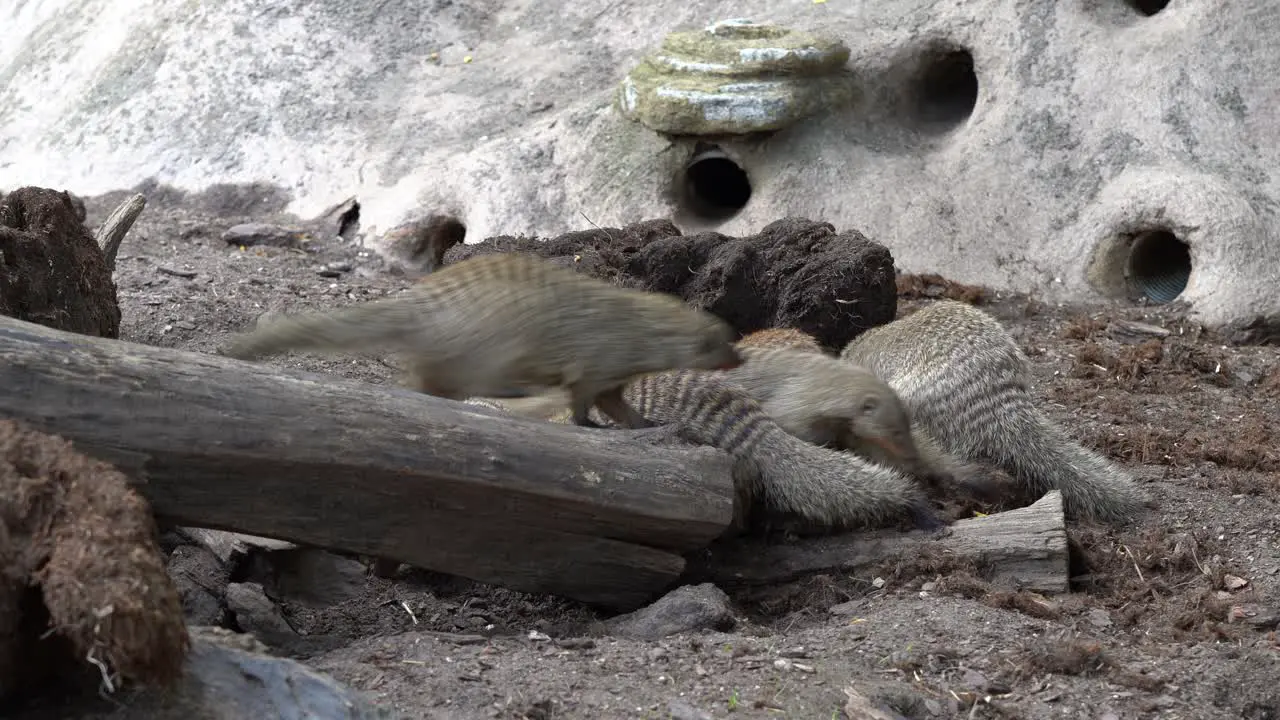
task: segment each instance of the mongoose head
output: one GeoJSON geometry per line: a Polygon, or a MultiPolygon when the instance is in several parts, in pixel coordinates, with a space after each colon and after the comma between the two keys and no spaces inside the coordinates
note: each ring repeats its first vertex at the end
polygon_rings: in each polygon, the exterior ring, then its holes
{"type": "Polygon", "coordinates": [[[845,447],[856,449],[878,463],[898,468],[910,474],[917,475],[927,471],[912,435],[910,414],[896,393],[887,384],[873,383],[864,390],[856,400],[854,417],[847,425],[847,434],[842,443],[845,447]]]}
{"type": "Polygon", "coordinates": [[[656,336],[650,346],[660,349],[662,369],[725,370],[737,367],[745,361],[734,345],[735,332],[726,322],[714,314],[687,306],[679,299],[669,302],[662,297],[663,304],[651,303],[645,309],[656,336]]]}

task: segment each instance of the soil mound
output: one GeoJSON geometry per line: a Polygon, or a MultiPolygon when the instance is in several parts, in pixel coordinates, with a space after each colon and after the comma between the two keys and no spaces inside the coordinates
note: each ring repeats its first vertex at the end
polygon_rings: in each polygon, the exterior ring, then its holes
{"type": "Polygon", "coordinates": [[[83,223],[83,205],[78,209],[70,194],[45,188],[23,187],[5,195],[0,201],[0,314],[62,330],[101,337],[119,338],[121,315],[112,274],[92,234],[83,223]]]}
{"type": "Polygon", "coordinates": [[[897,309],[897,291],[893,258],[888,250],[855,230],[837,234],[832,224],[791,217],[772,222],[755,235],[737,238],[708,231],[685,236],[668,220],[650,220],[618,228],[603,228],[569,233],[545,240],[534,237],[496,236],[472,245],[456,245],[445,253],[445,264],[492,252],[527,252],[629,287],[677,295],[687,303],[720,316],[742,334],[769,327],[792,327],[810,334],[828,349],[839,349],[864,330],[893,320],[897,309]]]}

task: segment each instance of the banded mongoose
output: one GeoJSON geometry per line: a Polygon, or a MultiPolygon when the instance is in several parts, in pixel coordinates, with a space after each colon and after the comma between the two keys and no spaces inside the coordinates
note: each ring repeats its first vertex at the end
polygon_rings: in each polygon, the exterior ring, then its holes
{"type": "Polygon", "coordinates": [[[736,343],[737,348],[749,347],[764,348],[787,348],[822,353],[826,352],[813,336],[798,329],[785,327],[775,327],[758,330],[741,337],[736,343]]]}
{"type": "Polygon", "coordinates": [[[872,372],[823,353],[789,347],[768,348],[739,345],[738,349],[744,360],[743,364],[724,373],[724,380],[742,388],[786,431],[805,441],[833,449],[850,451],[923,479],[933,480],[934,469],[924,466],[912,435],[910,414],[893,389],[872,372]]]}
{"type": "Polygon", "coordinates": [[[508,397],[530,394],[534,388],[565,387],[571,393],[574,424],[598,427],[587,415],[593,405],[625,427],[645,427],[644,419],[622,400],[622,387],[634,376],[677,368],[722,369],[734,367],[742,362],[732,344],[734,334],[729,324],[670,295],[623,288],[524,253],[495,253],[459,261],[427,275],[401,296],[363,303],[334,311],[280,318],[241,336],[223,351],[225,355],[245,359],[291,350],[362,351],[386,346],[409,355],[409,387],[420,392],[457,400],[473,396],[508,397]]]}
{"type": "Polygon", "coordinates": [[[845,347],[840,357],[872,370],[893,387],[912,413],[913,421],[925,427],[944,449],[959,457],[1000,466],[1028,490],[1040,494],[1056,488],[1061,491],[1068,517],[1114,522],[1129,520],[1139,512],[1146,499],[1126,472],[1102,456],[1077,444],[1035,406],[1030,391],[1029,361],[1005,328],[992,315],[965,303],[947,300],[932,303],[912,314],[864,332],[845,347]]]}
{"type": "MultiPolygon", "coordinates": [[[[725,373],[688,370],[648,375],[628,384],[623,393],[627,403],[654,424],[670,427],[685,440],[726,451],[734,461],[736,526],[742,528],[747,512],[757,500],[770,510],[796,516],[806,524],[823,531],[883,525],[897,518],[909,517],[917,528],[935,529],[943,525],[918,483],[893,468],[872,463],[857,455],[824,448],[799,439],[779,426],[749,394],[724,379],[725,373]]],[[[539,399],[524,398],[497,401],[514,413],[529,417],[541,411],[552,422],[568,422],[568,413],[553,411],[556,401],[549,395],[539,399]]],[[[491,408],[494,401],[481,402],[491,408]]]]}
{"type": "MultiPolygon", "coordinates": [[[[912,422],[907,411],[903,410],[906,418],[894,419],[892,410],[904,407],[896,395],[887,406],[890,410],[889,416],[878,423],[867,421],[862,429],[854,426],[852,436],[824,438],[836,448],[855,452],[870,460],[895,467],[931,485],[956,484],[984,496],[992,491],[990,483],[985,480],[983,468],[946,452],[919,423],[912,422]],[[887,426],[890,433],[901,433],[901,422],[909,424],[910,442],[902,444],[914,450],[914,459],[900,457],[866,437],[861,437],[858,433],[870,434],[864,426],[869,425],[872,430],[879,426],[887,426]]],[[[769,328],[751,333],[738,340],[735,345],[741,352],[750,348],[784,349],[828,356],[813,336],[793,328],[769,328]]],[[[809,391],[822,392],[821,385],[829,374],[819,370],[818,374],[800,375],[795,379],[819,383],[819,387],[809,391]]],[[[818,362],[816,367],[823,368],[828,364],[818,362]]],[[[793,405],[793,410],[801,410],[801,406],[793,405]]],[[[880,382],[870,384],[876,389],[880,382]]]]}

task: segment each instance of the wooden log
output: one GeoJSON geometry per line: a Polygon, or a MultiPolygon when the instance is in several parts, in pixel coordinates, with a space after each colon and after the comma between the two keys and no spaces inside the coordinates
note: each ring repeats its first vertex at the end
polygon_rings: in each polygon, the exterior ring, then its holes
{"type": "Polygon", "coordinates": [[[219,529],[378,556],[519,590],[551,593],[619,608],[633,607],[661,591],[684,569],[682,553],[703,547],[725,530],[733,516],[732,478],[728,456],[711,448],[658,446],[629,431],[580,428],[511,417],[461,403],[415,393],[226,358],[72,334],[0,316],[0,414],[66,438],[132,476],[158,516],[174,524],[219,529]]]}
{"type": "Polygon", "coordinates": [[[1066,592],[1069,578],[1067,536],[1061,494],[1054,489],[1032,505],[983,517],[959,520],[936,536],[922,531],[861,533],[804,540],[788,545],[770,545],[758,541],[723,543],[712,552],[691,560],[683,582],[714,582],[722,587],[779,583],[818,572],[860,572],[877,567],[892,557],[936,549],[979,565],[992,584],[1047,593],[1066,592]]]}

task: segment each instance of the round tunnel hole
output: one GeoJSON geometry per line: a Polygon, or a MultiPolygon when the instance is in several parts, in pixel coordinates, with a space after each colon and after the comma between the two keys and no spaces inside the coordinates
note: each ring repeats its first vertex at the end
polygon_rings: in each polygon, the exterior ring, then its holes
{"type": "Polygon", "coordinates": [[[1125,0],[1125,4],[1145,16],[1153,16],[1165,9],[1170,0],[1125,0]]]}
{"type": "Polygon", "coordinates": [[[979,83],[972,54],[964,48],[934,49],[923,58],[916,89],[917,111],[921,120],[927,124],[948,127],[957,125],[968,119],[976,106],[979,92],[979,83]]]}
{"type": "Polygon", "coordinates": [[[1133,290],[1155,303],[1168,303],[1177,298],[1187,286],[1191,274],[1192,264],[1189,246],[1170,230],[1150,230],[1135,235],[1131,244],[1126,267],[1126,274],[1133,290]]]}
{"type": "Polygon", "coordinates": [[[720,148],[713,146],[696,152],[686,165],[684,171],[684,202],[686,211],[701,220],[715,222],[727,220],[745,207],[752,194],[752,187],[746,171],[720,148]]]}

